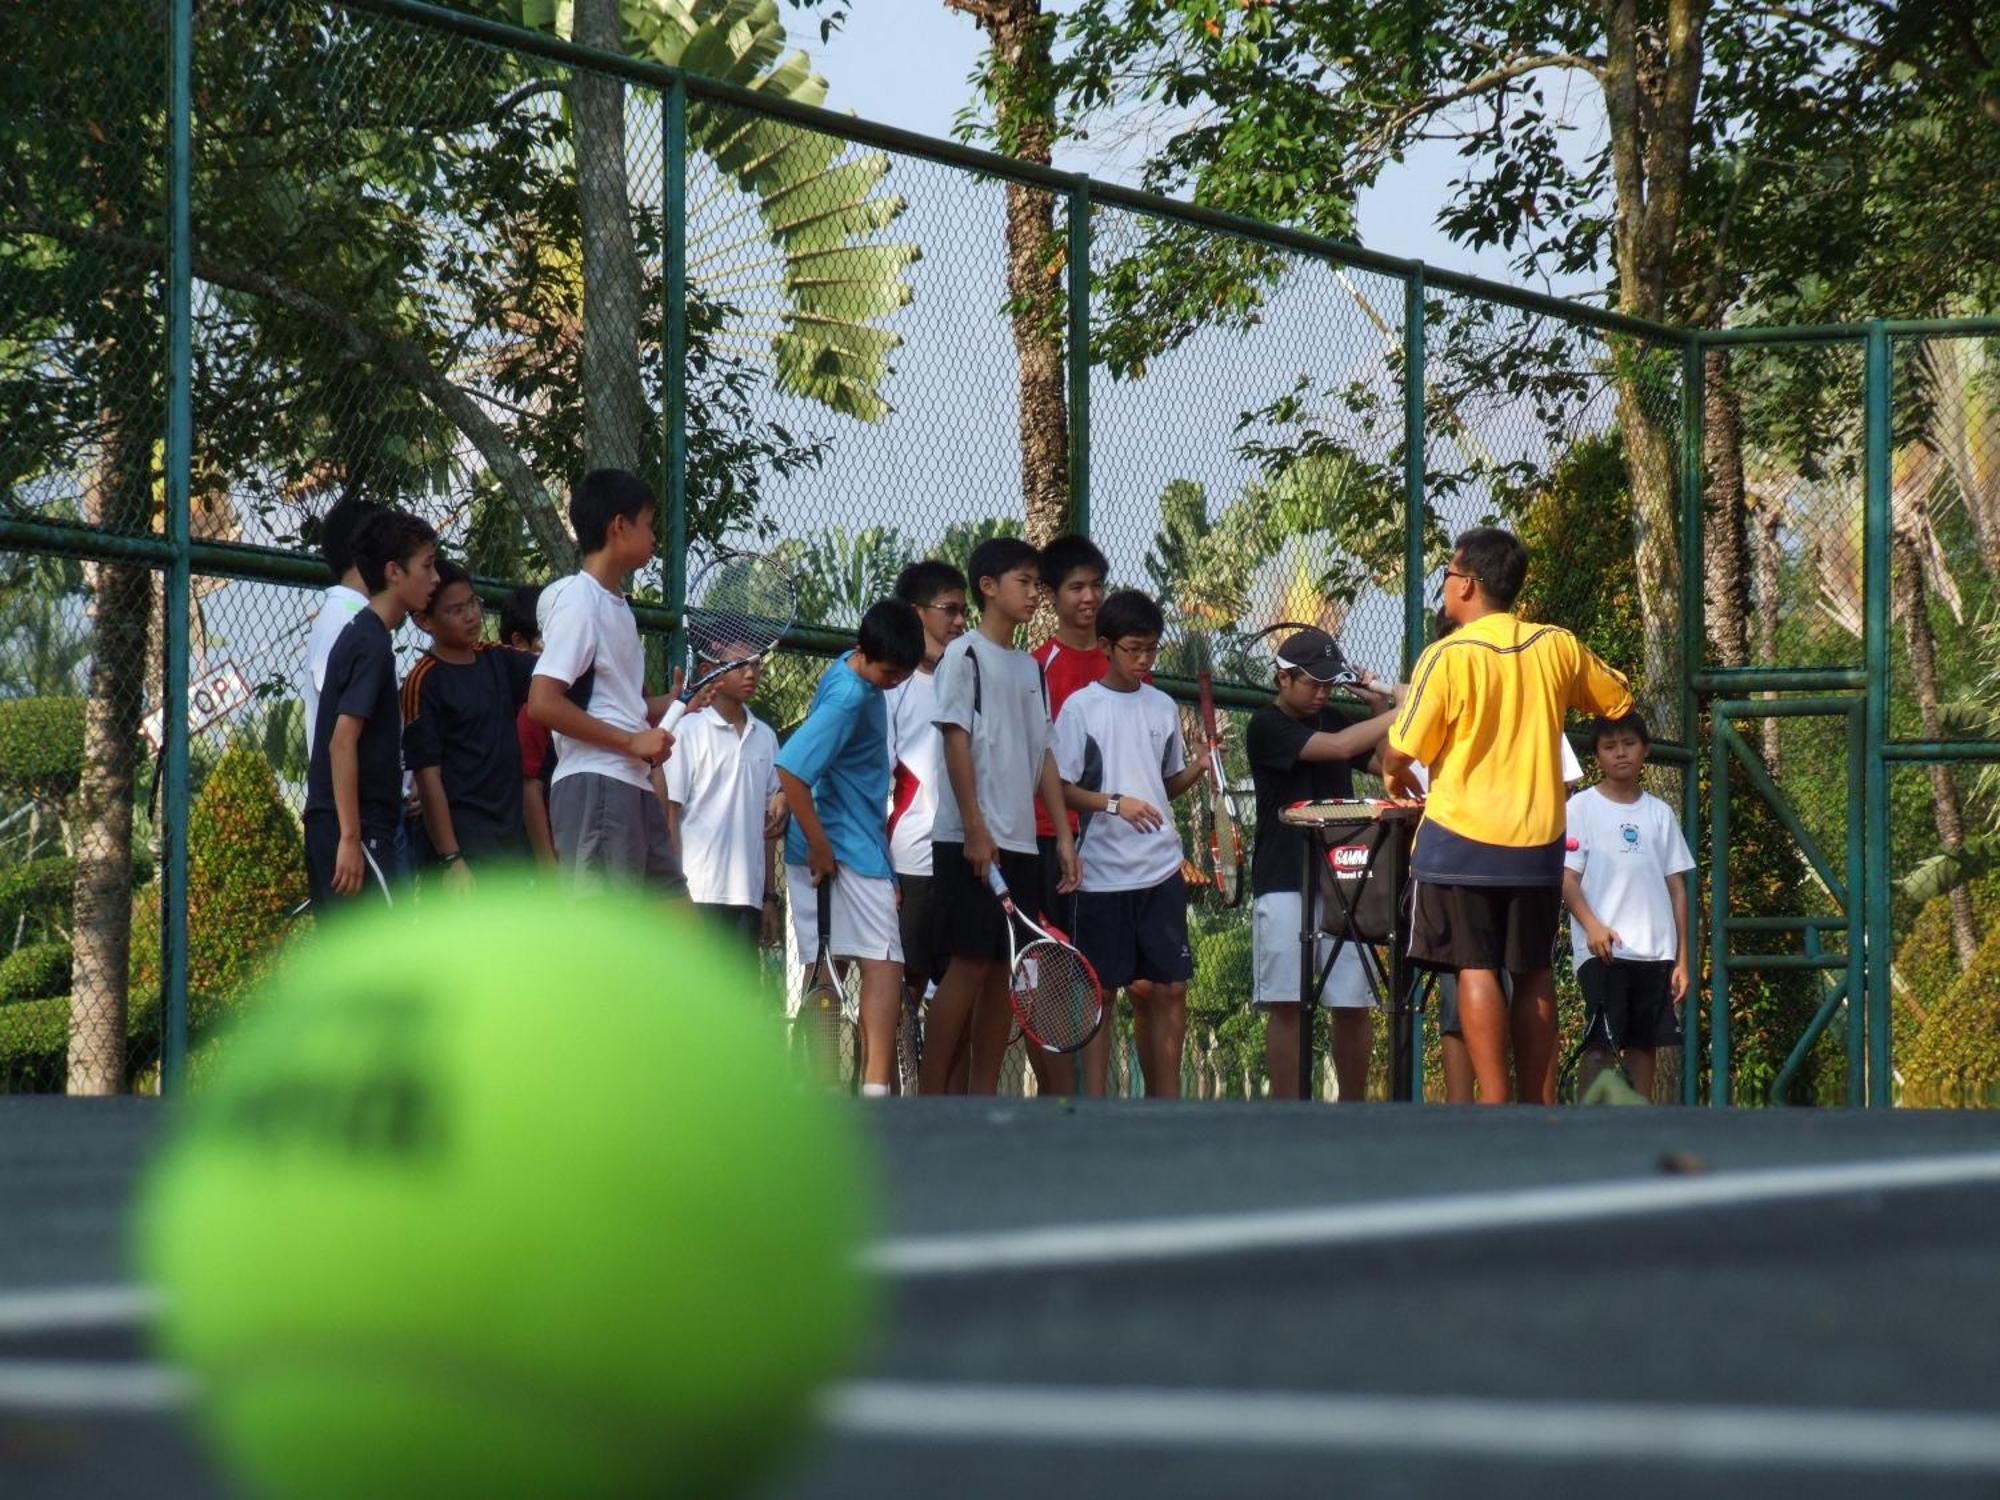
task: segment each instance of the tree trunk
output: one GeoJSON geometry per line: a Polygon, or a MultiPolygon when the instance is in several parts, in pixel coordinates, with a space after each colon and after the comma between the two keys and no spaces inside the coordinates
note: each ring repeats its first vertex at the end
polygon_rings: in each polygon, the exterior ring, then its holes
{"type": "MultiPolygon", "coordinates": [[[[1062,257],[1055,229],[1055,195],[1045,190],[1011,183],[1006,189],[1006,243],[1009,308],[1018,369],[1017,425],[1026,536],[1038,547],[1070,528],[1071,520],[1068,466],[1068,407],[1065,388],[1064,338],[1066,302],[1062,257]]],[[[1050,28],[1039,0],[992,0],[988,3],[948,0],[953,8],[970,12],[990,39],[997,129],[1003,151],[1020,160],[1048,166],[1054,134],[1049,80],[1050,28]]]]}
{"type": "MultiPolygon", "coordinates": [[[[74,954],[68,1041],[67,1089],[70,1094],[99,1095],[122,1093],[125,1079],[132,886],[133,802],[147,674],[149,626],[153,603],[152,574],[144,567],[99,563],[85,569],[92,596],[93,645],[81,775],[75,801],[77,871],[73,891],[74,954]]],[[[148,529],[153,428],[129,412],[105,412],[106,455],[85,510],[91,525],[126,533],[148,529]]]]}
{"type": "MultiPolygon", "coordinates": [[[[1943,738],[1939,706],[1935,635],[1930,622],[1923,568],[1923,547],[1911,529],[1897,529],[1893,539],[1892,585],[1895,606],[1902,616],[1923,737],[1934,741],[1943,738]]],[[[1933,792],[1934,821],[1941,848],[1948,853],[1964,848],[1963,809],[1949,765],[1934,764],[1928,769],[1933,792]]],[[[1971,963],[1980,943],[1970,887],[1961,882],[1949,894],[1953,946],[1961,970],[1971,963]]]]}
{"type": "Polygon", "coordinates": [[[1740,669],[1749,663],[1750,571],[1740,407],[1731,376],[1731,359],[1727,350],[1715,349],[1704,356],[1704,453],[1706,470],[1704,552],[1708,642],[1719,667],[1740,669]]]}
{"type": "MultiPolygon", "coordinates": [[[[1784,517],[1775,497],[1759,509],[1753,538],[1756,651],[1760,664],[1777,665],[1777,627],[1781,614],[1784,517]]],[[[1767,717],[1760,725],[1766,765],[1774,779],[1781,774],[1781,720],[1767,717]]]]}
{"type": "MultiPolygon", "coordinates": [[[[585,402],[583,467],[639,468],[645,404],[640,372],[641,273],[631,225],[624,114],[625,90],[618,78],[578,69],[571,84],[582,249],[583,293],[580,377],[585,402]]],[[[575,0],[573,34],[577,43],[620,53],[625,50],[619,0],[575,0]]]]}

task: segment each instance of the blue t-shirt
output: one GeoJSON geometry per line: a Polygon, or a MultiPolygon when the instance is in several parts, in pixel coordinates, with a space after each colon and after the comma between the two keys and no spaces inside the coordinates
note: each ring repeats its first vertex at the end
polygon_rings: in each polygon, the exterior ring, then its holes
{"type": "MultiPolygon", "coordinates": [[[[838,861],[864,877],[888,879],[892,876],[885,813],[891,777],[887,745],[887,721],[883,691],[859,677],[844,655],[822,673],[808,715],[776,757],[776,766],[809,786],[820,819],[838,861]]],[[[785,834],[786,863],[804,866],[807,859],[806,841],[795,820],[785,834]]]]}

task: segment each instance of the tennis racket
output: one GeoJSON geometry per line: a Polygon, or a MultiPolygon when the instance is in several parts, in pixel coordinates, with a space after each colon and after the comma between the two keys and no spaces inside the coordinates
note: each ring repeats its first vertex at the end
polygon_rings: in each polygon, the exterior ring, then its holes
{"type": "Polygon", "coordinates": [[[833,878],[822,879],[816,887],[817,921],[817,951],[811,967],[809,983],[801,1001],[799,1017],[815,1072],[830,1088],[843,1081],[844,1034],[847,1030],[845,994],[831,955],[832,902],[833,878]]]}
{"type": "Polygon", "coordinates": [[[989,866],[988,883],[1009,919],[1009,995],[1023,1037],[1045,1051],[1064,1055],[1078,1051],[1094,1037],[1105,1019],[1102,995],[1096,972],[1081,952],[1022,914],[1014,903],[997,865],[989,866]]]}
{"type": "Polygon", "coordinates": [[[792,626],[798,606],[797,583],[791,571],[769,554],[730,552],[717,556],[702,569],[688,589],[684,615],[688,647],[688,663],[681,692],[660,721],[659,728],[671,732],[685,714],[692,699],[717,678],[763,658],[777,646],[792,626]]]}
{"type": "Polygon", "coordinates": [[[1204,669],[1196,675],[1205,737],[1209,787],[1208,838],[1210,857],[1210,877],[1224,908],[1236,908],[1241,898],[1245,859],[1242,838],[1240,813],[1234,792],[1229,784],[1218,743],[1218,725],[1210,672],[1204,669]]]}

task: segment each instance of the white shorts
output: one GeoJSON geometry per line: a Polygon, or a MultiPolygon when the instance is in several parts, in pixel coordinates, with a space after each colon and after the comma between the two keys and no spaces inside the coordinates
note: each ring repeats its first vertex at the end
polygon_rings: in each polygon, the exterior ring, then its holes
{"type": "MultiPolygon", "coordinates": [[[[1256,896],[1252,913],[1254,961],[1253,1005],[1300,1002],[1300,944],[1301,896],[1296,890],[1256,896]]],[[[1323,1008],[1367,1008],[1375,1004],[1356,944],[1346,943],[1321,995],[1323,1008]]],[[[1333,938],[1321,935],[1315,962],[1323,968],[1332,951],[1333,938]]]]}
{"type": "MultiPolygon", "coordinates": [[[[894,879],[862,877],[843,863],[834,882],[831,918],[832,957],[903,961],[894,879]]],[[[797,951],[802,964],[811,965],[818,950],[817,893],[805,866],[785,865],[785,873],[797,951]]]]}

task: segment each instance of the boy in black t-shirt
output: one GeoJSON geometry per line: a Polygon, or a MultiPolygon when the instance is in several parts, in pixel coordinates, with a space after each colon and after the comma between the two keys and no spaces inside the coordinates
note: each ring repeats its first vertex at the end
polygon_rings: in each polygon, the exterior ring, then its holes
{"type": "Polygon", "coordinates": [[[446,560],[437,563],[437,587],[428,608],[416,612],[417,623],[432,636],[432,648],[405,677],[402,694],[404,761],[416,780],[430,862],[442,867],[445,885],[458,890],[470,889],[476,869],[525,860],[529,853],[522,819],[522,777],[516,718],[526,700],[535,658],[527,653],[482,642],[482,606],[464,569],[446,560]]]}
{"type": "MultiPolygon", "coordinates": [[[[527,842],[538,867],[554,868],[556,858],[548,806],[548,794],[554,771],[555,757],[552,733],[537,721],[524,704],[516,718],[516,737],[522,781],[522,821],[527,842]]],[[[500,626],[500,643],[532,658],[540,656],[542,642],[537,614],[542,585],[525,585],[514,589],[503,605],[500,626]]]]}
{"type": "Polygon", "coordinates": [[[313,733],[303,824],[309,893],[320,915],[372,885],[387,900],[392,880],[403,875],[401,731],[392,636],[411,610],[427,606],[435,586],[435,534],[426,523],[401,511],[383,511],[366,519],[353,538],[353,561],[371,597],[342,632],[329,657],[313,733]]]}
{"type": "MultiPolygon", "coordinates": [[[[1403,687],[1385,693],[1369,680],[1361,691],[1375,715],[1352,725],[1327,709],[1331,681],[1342,661],[1328,634],[1310,628],[1290,636],[1279,647],[1275,700],[1250,716],[1245,743],[1256,795],[1256,825],[1251,867],[1254,969],[1252,1003],[1266,1011],[1267,1058],[1273,1098],[1296,1098],[1300,1036],[1300,891],[1306,842],[1300,830],[1283,824],[1278,813],[1291,803],[1353,797],[1353,771],[1368,771],[1391,725],[1403,687]]],[[[1339,1099],[1360,1101],[1365,1095],[1372,1036],[1372,997],[1356,950],[1346,946],[1320,1000],[1334,1012],[1332,1047],[1339,1099]]],[[[1323,967],[1331,951],[1332,939],[1323,939],[1317,961],[1323,967]]]]}

